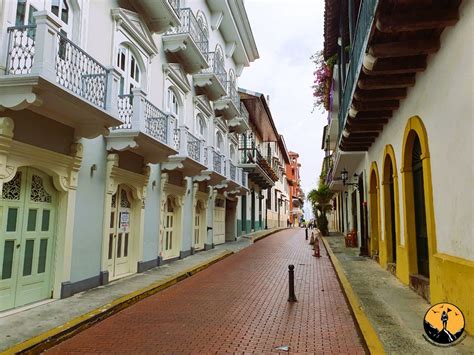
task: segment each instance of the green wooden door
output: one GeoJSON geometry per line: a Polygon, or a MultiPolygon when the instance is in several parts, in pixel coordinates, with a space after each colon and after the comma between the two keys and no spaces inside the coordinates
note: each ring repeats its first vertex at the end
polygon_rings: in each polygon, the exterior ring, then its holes
{"type": "Polygon", "coordinates": [[[52,262],[54,245],[57,194],[50,177],[32,168],[20,168],[14,179],[4,185],[1,198],[0,211],[0,228],[1,232],[0,241],[0,310],[16,307],[51,297],[52,262]]]}

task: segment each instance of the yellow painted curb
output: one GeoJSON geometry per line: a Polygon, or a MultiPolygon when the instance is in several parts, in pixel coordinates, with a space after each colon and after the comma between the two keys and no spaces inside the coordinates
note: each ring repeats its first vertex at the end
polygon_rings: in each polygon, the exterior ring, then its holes
{"type": "Polygon", "coordinates": [[[151,284],[148,286],[121,297],[111,302],[73,319],[63,324],[1,352],[0,355],[24,353],[25,354],[36,354],[50,348],[55,345],[67,339],[91,326],[96,323],[137,302],[175,284],[205,269],[211,265],[233,254],[233,251],[226,251],[215,257],[168,278],[151,284]]]}
{"type": "Polygon", "coordinates": [[[323,242],[331,260],[350,305],[354,314],[368,348],[371,354],[386,354],[383,345],[376,332],[363,310],[359,299],[353,290],[344,272],[341,264],[330,247],[326,238],[322,237],[323,242]]]}

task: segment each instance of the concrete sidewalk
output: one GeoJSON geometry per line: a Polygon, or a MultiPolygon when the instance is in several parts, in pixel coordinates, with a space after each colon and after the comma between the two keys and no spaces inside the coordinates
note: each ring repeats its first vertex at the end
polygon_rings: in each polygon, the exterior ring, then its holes
{"type": "Polygon", "coordinates": [[[46,339],[54,337],[61,333],[67,333],[69,329],[81,328],[87,326],[87,322],[96,322],[137,301],[186,278],[227,256],[246,248],[256,241],[286,228],[275,228],[275,229],[259,231],[241,238],[237,241],[219,245],[210,250],[199,252],[184,259],[169,263],[144,272],[127,277],[96,288],[79,293],[69,298],[57,300],[51,300],[29,307],[0,314],[0,351],[5,351],[22,342],[22,347],[28,348],[46,339]]]}
{"type": "Polygon", "coordinates": [[[345,248],[344,239],[342,235],[325,237],[335,257],[339,262],[353,290],[358,298],[363,311],[371,323],[388,354],[449,354],[453,353],[474,354],[474,339],[468,335],[459,345],[451,347],[436,347],[427,342],[423,337],[423,318],[430,305],[422,298],[403,284],[389,272],[385,270],[376,262],[368,258],[359,256],[359,248],[345,248]]]}

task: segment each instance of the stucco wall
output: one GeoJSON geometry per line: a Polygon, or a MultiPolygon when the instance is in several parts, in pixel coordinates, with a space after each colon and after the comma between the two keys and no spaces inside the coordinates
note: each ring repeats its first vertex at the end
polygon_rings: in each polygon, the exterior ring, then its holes
{"type": "Polygon", "coordinates": [[[92,140],[84,139],[81,140],[84,148],[83,155],[83,161],[79,173],[76,201],[74,228],[72,247],[71,276],[70,281],[73,282],[82,280],[99,275],[101,264],[101,257],[103,234],[103,225],[105,193],[106,163],[106,157],[105,142],[103,136],[92,140]],[[91,167],[94,163],[97,168],[91,177],[91,167]]]}

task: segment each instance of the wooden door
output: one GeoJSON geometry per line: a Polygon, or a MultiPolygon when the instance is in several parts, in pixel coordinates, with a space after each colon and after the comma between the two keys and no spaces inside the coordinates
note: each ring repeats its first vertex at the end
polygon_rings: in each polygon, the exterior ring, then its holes
{"type": "Polygon", "coordinates": [[[55,240],[57,204],[57,193],[53,186],[51,177],[37,170],[30,168],[21,168],[12,180],[4,185],[1,198],[0,213],[1,232],[0,239],[0,310],[16,307],[48,298],[52,296],[52,263],[55,240]]]}
{"type": "Polygon", "coordinates": [[[129,190],[123,185],[118,186],[117,193],[112,196],[109,234],[108,249],[108,267],[110,278],[115,279],[128,274],[131,272],[130,261],[130,256],[132,243],[131,236],[132,213],[131,194],[129,190]]]}

